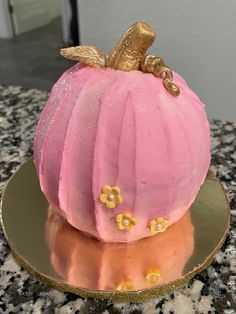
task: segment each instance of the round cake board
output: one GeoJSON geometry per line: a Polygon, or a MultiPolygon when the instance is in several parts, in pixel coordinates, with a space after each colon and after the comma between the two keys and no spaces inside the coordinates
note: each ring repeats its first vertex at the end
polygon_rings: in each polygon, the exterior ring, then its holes
{"type": "Polygon", "coordinates": [[[185,222],[178,222],[172,226],[164,233],[130,244],[103,244],[96,240],[83,235],[67,223],[56,212],[52,212],[47,201],[41,192],[32,157],[14,173],[8,182],[4,191],[1,205],[1,220],[4,232],[13,254],[18,263],[41,281],[61,291],[70,292],[77,294],[83,297],[91,297],[101,299],[109,299],[119,302],[140,302],[151,297],[159,297],[183,285],[212,262],[214,256],[225,240],[229,224],[230,210],[226,194],[221,184],[213,173],[209,171],[194,203],[189,210],[188,214],[190,219],[185,218],[185,222]],[[153,273],[147,273],[146,266],[154,268],[153,273]],[[173,241],[173,233],[176,238],[173,241]]]}

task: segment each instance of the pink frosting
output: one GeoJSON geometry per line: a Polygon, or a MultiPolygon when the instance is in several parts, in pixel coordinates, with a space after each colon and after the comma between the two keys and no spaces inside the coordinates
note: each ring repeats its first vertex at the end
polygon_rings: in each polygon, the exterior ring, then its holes
{"type": "Polygon", "coordinates": [[[206,175],[210,161],[210,133],[204,105],[181,77],[174,73],[174,81],[180,88],[181,92],[178,97],[171,96],[164,88],[161,79],[149,74],[138,71],[125,72],[111,69],[92,68],[77,64],[60,78],[54,87],[39,120],[34,146],[35,162],[42,190],[51,205],[58,208],[71,225],[106,242],[128,242],[153,235],[147,227],[149,221],[161,216],[173,223],[180,219],[193,202],[206,175]],[[123,203],[110,210],[98,200],[103,185],[120,186],[123,203]],[[137,219],[137,223],[130,231],[118,230],[115,219],[116,214],[130,212],[137,219]]]}

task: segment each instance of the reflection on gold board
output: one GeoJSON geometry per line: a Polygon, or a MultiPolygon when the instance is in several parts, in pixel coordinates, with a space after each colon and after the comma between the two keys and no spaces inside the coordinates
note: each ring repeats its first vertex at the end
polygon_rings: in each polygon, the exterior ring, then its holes
{"type": "Polygon", "coordinates": [[[40,189],[32,158],[25,162],[9,181],[3,194],[1,220],[6,237],[14,255],[19,263],[40,280],[62,291],[69,291],[85,297],[92,297],[117,301],[139,302],[152,297],[160,296],[182,285],[210,264],[214,256],[224,242],[229,224],[230,209],[225,192],[218,179],[210,171],[194,203],[187,214],[177,223],[161,234],[129,244],[103,244],[92,238],[87,237],[66,223],[48,204],[40,189]]]}
{"type": "Polygon", "coordinates": [[[155,236],[140,240],[130,244],[117,243],[117,244],[102,243],[93,238],[86,236],[71,226],[53,209],[49,207],[49,213],[46,225],[47,240],[49,245],[52,265],[57,273],[69,284],[89,289],[104,290],[137,290],[168,283],[182,277],[183,270],[186,263],[193,252],[194,241],[193,238],[193,226],[191,222],[190,212],[186,213],[179,222],[170,227],[166,232],[158,234],[155,236]]]}

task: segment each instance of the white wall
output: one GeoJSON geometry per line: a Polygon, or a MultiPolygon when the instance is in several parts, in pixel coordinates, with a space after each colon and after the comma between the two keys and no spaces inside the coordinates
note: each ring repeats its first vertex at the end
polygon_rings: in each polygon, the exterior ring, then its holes
{"type": "MultiPolygon", "coordinates": [[[[49,23],[53,19],[61,15],[60,1],[56,0],[40,0],[40,2],[35,0],[11,0],[11,4],[14,6],[13,21],[14,19],[15,30],[17,35],[30,31],[43,26],[49,23]]],[[[9,13],[7,5],[7,0],[0,0],[0,38],[12,38],[12,30],[9,13]]]]}
{"type": "Polygon", "coordinates": [[[82,43],[95,45],[108,53],[112,48],[117,40],[130,24],[139,20],[145,21],[152,25],[158,32],[158,38],[150,51],[163,57],[167,64],[183,76],[206,104],[209,117],[232,121],[236,121],[236,21],[236,0],[180,0],[176,1],[168,0],[79,0],[79,17],[82,43]]]}
{"type": "Polygon", "coordinates": [[[15,26],[16,34],[19,35],[47,25],[50,21],[50,11],[48,5],[47,0],[41,0],[41,2],[33,0],[12,0],[12,5],[14,6],[14,10],[13,17],[15,26]]]}
{"type": "Polygon", "coordinates": [[[7,0],[0,0],[0,38],[7,38],[12,37],[12,31],[10,21],[10,19],[7,6],[7,0]]]}
{"type": "Polygon", "coordinates": [[[56,0],[47,0],[47,4],[50,18],[51,19],[55,18],[61,15],[60,1],[56,0]]]}

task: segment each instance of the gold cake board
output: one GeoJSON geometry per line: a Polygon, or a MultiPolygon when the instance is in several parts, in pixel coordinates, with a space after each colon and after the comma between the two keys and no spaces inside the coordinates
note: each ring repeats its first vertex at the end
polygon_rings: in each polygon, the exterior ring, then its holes
{"type": "MultiPolygon", "coordinates": [[[[191,222],[193,233],[192,248],[186,248],[183,240],[179,241],[177,254],[182,254],[179,258],[183,260],[183,253],[182,247],[191,251],[191,255],[183,266],[182,272],[173,280],[158,283],[154,285],[133,290],[128,289],[122,290],[113,287],[106,290],[100,287],[91,274],[96,273],[100,266],[88,259],[90,255],[88,241],[92,242],[91,248],[95,253],[97,245],[105,260],[106,249],[101,248],[102,244],[95,240],[83,239],[79,232],[65,223],[63,231],[63,237],[66,229],[66,238],[71,244],[70,235],[74,237],[75,232],[78,232],[78,248],[74,247],[69,252],[65,246],[65,254],[58,255],[58,247],[60,250],[60,243],[55,245],[55,235],[49,235],[53,241],[54,249],[48,244],[46,233],[50,233],[53,229],[48,224],[49,206],[40,189],[32,157],[22,165],[9,180],[4,192],[1,205],[1,220],[5,236],[18,263],[42,282],[62,291],[75,293],[83,297],[91,297],[101,299],[109,299],[119,302],[140,302],[151,297],[159,297],[179,287],[187,282],[211,263],[214,256],[223,244],[228,230],[230,215],[230,209],[226,194],[221,184],[213,173],[209,171],[206,179],[194,203],[190,208],[191,222]],[[79,252],[78,262],[74,270],[73,262],[63,261],[70,257],[74,251],[79,252]],[[68,273],[73,270],[77,274],[69,280],[68,273]],[[55,265],[67,265],[59,271],[55,265]],[[85,280],[83,275],[86,267],[86,275],[91,279],[85,280]],[[76,282],[72,282],[76,278],[81,278],[76,282]]],[[[165,249],[169,252],[172,248],[162,245],[159,253],[165,256],[165,249]]],[[[114,263],[106,264],[109,269],[109,273],[113,272],[114,263]]],[[[135,281],[140,274],[138,271],[132,275],[135,281]]],[[[139,249],[139,243],[135,249],[130,254],[136,254],[139,249]]],[[[102,274],[106,281],[106,270],[102,269],[102,274]]],[[[150,241],[155,242],[151,236],[152,240],[145,240],[148,248],[150,241]]],[[[171,228],[178,228],[178,223],[169,228],[171,234],[171,228]]],[[[132,272],[132,265],[125,272],[132,272]]],[[[134,258],[139,263],[145,262],[134,258]]],[[[117,275],[114,268],[113,277],[117,275]]],[[[61,237],[60,230],[56,235],[61,237]]],[[[168,274],[164,274],[164,278],[168,278],[168,274]]],[[[162,238],[162,243],[165,243],[165,238],[162,238]]],[[[159,254],[155,250],[154,254],[159,254]]],[[[102,261],[97,260],[97,264],[102,261]]],[[[123,259],[127,258],[124,254],[123,259]]],[[[124,261],[124,265],[128,264],[124,261]]]]}

